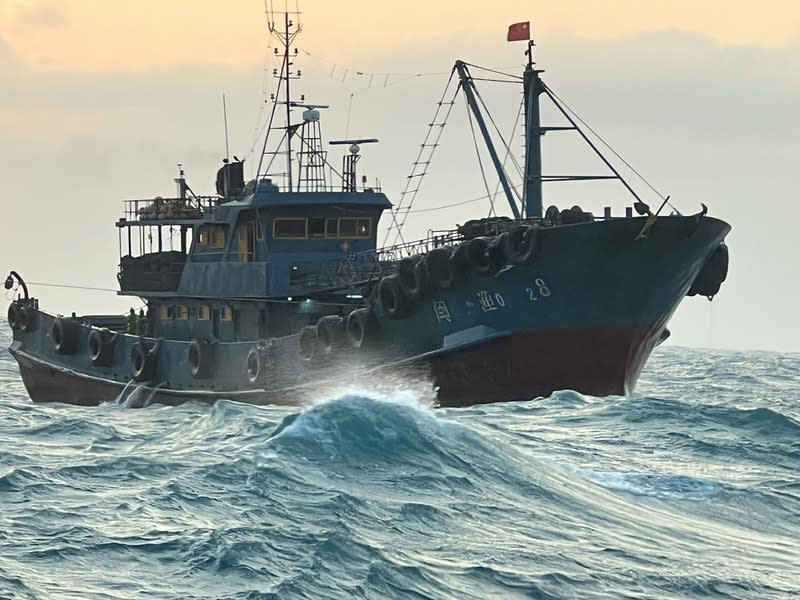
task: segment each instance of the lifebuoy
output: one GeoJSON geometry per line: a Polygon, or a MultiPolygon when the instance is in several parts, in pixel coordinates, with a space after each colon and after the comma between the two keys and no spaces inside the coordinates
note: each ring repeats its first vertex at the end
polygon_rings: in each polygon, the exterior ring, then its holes
{"type": "Polygon", "coordinates": [[[379,297],[384,310],[387,316],[392,319],[400,319],[409,315],[413,306],[412,302],[404,293],[398,281],[398,275],[390,275],[381,279],[379,286],[379,297]]]}
{"type": "Polygon", "coordinates": [[[428,253],[425,259],[428,281],[433,289],[443,290],[451,288],[454,284],[456,280],[456,276],[454,266],[451,260],[453,252],[452,248],[448,247],[442,247],[435,249],[428,253]]]}
{"type": "Polygon", "coordinates": [[[7,314],[7,320],[12,331],[15,331],[20,328],[19,311],[19,307],[18,303],[14,300],[9,306],[7,314]]]}
{"type": "Polygon", "coordinates": [[[507,261],[511,264],[518,265],[530,262],[534,257],[537,250],[537,244],[538,238],[536,229],[527,225],[520,225],[509,231],[500,235],[499,244],[507,261]]]}
{"type": "Polygon", "coordinates": [[[426,263],[418,257],[406,257],[399,262],[397,274],[397,280],[404,294],[411,300],[418,300],[425,294],[426,272],[426,263]]]}
{"type": "Polygon", "coordinates": [[[33,332],[36,328],[37,320],[37,313],[34,306],[21,304],[19,308],[19,313],[18,322],[21,330],[27,333],[33,332]]]}
{"type": "Polygon", "coordinates": [[[346,326],[347,337],[351,346],[356,349],[362,348],[369,340],[375,324],[375,319],[367,308],[361,308],[352,311],[347,317],[346,326]]]}
{"type": "Polygon", "coordinates": [[[88,352],[88,356],[92,365],[97,366],[109,366],[113,358],[113,343],[114,337],[108,329],[96,329],[92,328],[89,333],[87,342],[88,352]]]}
{"type": "Polygon", "coordinates": [[[471,240],[467,243],[467,254],[470,266],[473,272],[480,276],[494,276],[500,269],[502,264],[496,243],[492,245],[487,237],[478,237],[471,240]]]}
{"type": "Polygon", "coordinates": [[[53,322],[51,328],[50,333],[54,349],[56,353],[65,355],[74,354],[77,348],[78,325],[74,320],[58,317],[53,322]]]}
{"type": "Polygon", "coordinates": [[[153,350],[149,350],[140,342],[135,342],[131,348],[130,357],[130,362],[131,374],[134,380],[139,381],[143,381],[149,379],[152,375],[154,359],[153,350]]]}
{"type": "Polygon", "coordinates": [[[301,330],[299,338],[299,343],[301,354],[305,360],[310,361],[314,359],[318,354],[318,346],[317,329],[313,326],[306,326],[301,330]]]}
{"type": "Polygon", "coordinates": [[[316,337],[319,350],[324,353],[329,353],[340,341],[343,333],[344,321],[339,315],[329,315],[320,318],[317,323],[316,328],[316,337]]]}
{"type": "Polygon", "coordinates": [[[190,344],[187,350],[187,358],[193,378],[206,378],[211,374],[213,358],[213,346],[206,341],[202,340],[193,340],[190,344]]]}

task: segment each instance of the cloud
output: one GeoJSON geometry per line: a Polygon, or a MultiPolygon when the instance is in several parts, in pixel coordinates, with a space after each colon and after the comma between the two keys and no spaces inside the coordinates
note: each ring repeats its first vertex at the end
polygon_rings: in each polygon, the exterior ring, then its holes
{"type": "Polygon", "coordinates": [[[23,5],[13,13],[12,22],[12,27],[18,30],[47,29],[61,28],[67,25],[68,21],[68,10],[64,3],[60,3],[55,0],[38,0],[30,4],[23,5]]]}
{"type": "MultiPolygon", "coordinates": [[[[538,39],[537,58],[549,85],[617,149],[682,208],[690,212],[702,201],[732,223],[730,276],[714,305],[714,335],[709,334],[707,302],[689,298],[673,323],[674,340],[686,344],[799,350],[800,329],[793,304],[800,290],[789,270],[797,253],[795,225],[800,219],[795,161],[800,154],[800,124],[795,113],[800,90],[800,45],[769,48],[725,45],[699,35],[667,30],[601,40],[551,34],[538,39]]],[[[61,70],[36,70],[14,62],[0,40],[0,131],[0,181],[4,181],[4,221],[13,224],[0,239],[0,256],[33,280],[113,287],[117,261],[115,221],[123,198],[170,194],[177,161],[185,164],[193,190],[209,192],[223,148],[221,92],[227,93],[232,151],[240,156],[251,147],[262,102],[260,66],[197,65],[111,73],[78,73],[61,70]]],[[[363,71],[445,72],[441,77],[407,78],[388,88],[354,90],[349,134],[379,138],[382,143],[363,149],[362,173],[380,177],[390,198],[396,202],[456,56],[495,67],[521,62],[520,48],[469,37],[410,48],[400,56],[369,54],[363,71]]],[[[416,208],[441,206],[484,195],[463,106],[459,98],[417,200],[416,208]]],[[[322,129],[327,140],[344,136],[352,88],[330,77],[330,65],[303,59],[304,78],[293,85],[311,101],[333,106],[323,113],[322,129]]],[[[577,203],[597,213],[630,202],[619,187],[554,184],[545,189],[546,202],[569,206],[577,203]]],[[[409,216],[407,237],[413,238],[487,212],[485,203],[409,216]]],[[[478,83],[502,130],[511,131],[520,91],[478,83]]],[[[553,132],[545,136],[546,172],[574,166],[575,134],[553,132]]],[[[44,296],[49,310],[104,310],[94,297],[44,296]]],[[[588,162],[577,166],[598,169],[603,165],[588,162]]],[[[331,152],[329,159],[336,167],[340,158],[331,152]]]]}

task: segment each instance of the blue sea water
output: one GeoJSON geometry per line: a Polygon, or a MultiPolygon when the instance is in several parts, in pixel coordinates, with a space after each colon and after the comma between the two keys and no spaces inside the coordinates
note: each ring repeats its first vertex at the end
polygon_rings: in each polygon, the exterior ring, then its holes
{"type": "MultiPolygon", "coordinates": [[[[310,598],[580,598],[800,598],[800,355],[710,351],[671,347],[656,351],[633,397],[593,398],[565,390],[546,399],[461,409],[431,409],[417,386],[391,391],[335,390],[308,408],[256,407],[227,402],[133,409],[113,401],[97,408],[31,404],[10,355],[0,356],[0,598],[310,598]]],[[[1,322],[0,345],[8,345],[7,327],[1,322]]]]}

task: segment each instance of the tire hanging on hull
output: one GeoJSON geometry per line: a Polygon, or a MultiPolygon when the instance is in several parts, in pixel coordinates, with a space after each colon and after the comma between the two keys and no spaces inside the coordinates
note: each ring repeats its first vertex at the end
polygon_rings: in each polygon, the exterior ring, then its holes
{"type": "Polygon", "coordinates": [[[77,350],[78,332],[79,325],[74,320],[61,317],[57,317],[53,322],[51,328],[50,333],[54,351],[59,354],[66,355],[74,354],[77,350]]]}
{"type": "Polygon", "coordinates": [[[89,360],[93,366],[108,366],[112,363],[113,357],[114,335],[107,329],[93,329],[90,330],[87,341],[88,353],[89,360]]]}

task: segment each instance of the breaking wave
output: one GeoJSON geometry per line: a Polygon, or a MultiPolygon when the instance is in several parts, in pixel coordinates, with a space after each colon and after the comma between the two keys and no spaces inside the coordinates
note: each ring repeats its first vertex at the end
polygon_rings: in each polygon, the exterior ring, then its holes
{"type": "Polygon", "coordinates": [[[19,598],[577,598],[792,598],[800,594],[797,566],[800,562],[800,356],[732,353],[661,348],[644,375],[640,393],[630,398],[594,398],[567,391],[545,399],[460,409],[433,409],[412,391],[378,394],[363,390],[336,392],[303,409],[249,406],[225,401],[210,406],[197,402],[175,407],[150,405],[134,410],[136,389],[98,408],[30,404],[10,356],[0,358],[0,597],[19,598]]]}

